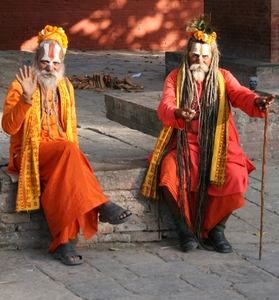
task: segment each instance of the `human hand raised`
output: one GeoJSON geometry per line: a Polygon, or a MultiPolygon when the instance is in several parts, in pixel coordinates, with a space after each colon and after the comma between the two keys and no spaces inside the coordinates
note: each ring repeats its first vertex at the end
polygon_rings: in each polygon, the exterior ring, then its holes
{"type": "Polygon", "coordinates": [[[196,113],[196,111],[190,108],[184,107],[183,108],[179,108],[175,110],[175,116],[176,118],[180,118],[184,120],[186,122],[187,122],[191,121],[194,117],[196,113]]]}
{"type": "Polygon", "coordinates": [[[25,64],[22,70],[22,68],[19,69],[19,74],[20,75],[16,74],[16,78],[21,85],[23,90],[22,99],[24,102],[31,105],[32,103],[32,96],[34,93],[36,89],[37,81],[37,75],[32,76],[32,70],[31,66],[28,66],[28,68],[25,64]]]}
{"type": "Polygon", "coordinates": [[[276,95],[272,94],[267,97],[260,97],[255,99],[255,103],[257,107],[264,111],[271,108],[271,107],[274,102],[275,96],[276,95]]]}

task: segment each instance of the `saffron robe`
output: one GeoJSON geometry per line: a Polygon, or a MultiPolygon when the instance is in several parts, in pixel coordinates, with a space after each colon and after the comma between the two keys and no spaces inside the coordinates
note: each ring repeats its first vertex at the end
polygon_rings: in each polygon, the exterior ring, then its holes
{"type": "MultiPolygon", "coordinates": [[[[53,252],[60,244],[69,242],[67,240],[76,238],[80,228],[83,232],[86,239],[90,238],[97,232],[98,220],[98,206],[108,201],[107,197],[103,193],[99,184],[87,159],[79,149],[76,125],[76,119],[74,95],[74,91],[72,86],[69,82],[69,98],[72,118],[71,122],[72,126],[73,142],[67,141],[64,137],[60,135],[57,127],[54,113],[49,115],[49,120],[50,134],[55,140],[51,139],[48,130],[47,122],[45,114],[41,124],[39,154],[39,170],[43,193],[41,197],[41,203],[44,211],[48,226],[53,237],[49,252],[53,252]]],[[[19,173],[21,161],[21,148],[23,137],[23,130],[26,113],[32,107],[19,99],[23,91],[17,80],[14,80],[8,89],[4,105],[2,121],[2,126],[5,131],[11,135],[10,142],[10,158],[7,173],[15,174],[19,173]]],[[[65,136],[65,131],[61,117],[61,109],[59,101],[57,105],[59,118],[65,136]]],[[[58,84],[58,94],[59,88],[63,81],[58,84]]]]}
{"type": "MultiPolygon", "coordinates": [[[[240,146],[239,138],[231,110],[229,108],[229,138],[228,151],[226,165],[226,182],[224,186],[220,188],[212,185],[209,186],[208,193],[209,196],[208,201],[205,221],[202,235],[206,236],[206,232],[210,230],[223,218],[230,213],[244,205],[244,201],[243,194],[246,190],[248,185],[248,174],[252,172],[255,168],[251,161],[247,157],[240,146]]],[[[228,99],[231,106],[239,108],[249,116],[262,118],[265,114],[255,105],[255,100],[258,96],[245,87],[241,86],[231,73],[223,69],[219,69],[224,77],[228,99]]],[[[174,112],[177,108],[176,105],[176,78],[179,69],[174,69],[167,77],[165,81],[162,98],[158,107],[158,115],[163,124],[181,130],[185,127],[183,119],[176,119],[174,112]]],[[[178,180],[176,170],[176,141],[174,140],[172,145],[172,149],[162,162],[160,177],[160,186],[166,186],[169,190],[176,201],[178,202],[178,180]]],[[[191,187],[192,201],[196,201],[196,195],[197,189],[199,154],[198,135],[189,128],[188,133],[188,137],[192,167],[191,187]]],[[[191,224],[189,210],[185,202],[185,215],[189,224],[193,229],[193,224],[191,224]]],[[[195,132],[199,130],[199,119],[190,121],[195,132]]],[[[202,83],[197,83],[198,93],[198,98],[200,98],[202,93],[202,83]]]]}

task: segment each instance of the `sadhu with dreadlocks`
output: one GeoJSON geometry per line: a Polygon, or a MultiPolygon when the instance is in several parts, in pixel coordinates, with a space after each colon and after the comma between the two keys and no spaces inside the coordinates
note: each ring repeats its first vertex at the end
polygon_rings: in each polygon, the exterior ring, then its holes
{"type": "Polygon", "coordinates": [[[14,178],[19,176],[16,212],[37,210],[42,205],[48,226],[53,238],[48,251],[57,259],[68,265],[77,265],[83,262],[81,255],[77,254],[69,240],[77,238],[80,228],[87,240],[97,232],[99,215],[99,221],[114,224],[119,224],[127,221],[132,217],[132,213],[110,201],[103,193],[100,186],[86,157],[80,150],[78,142],[74,92],[73,86],[64,75],[64,60],[68,42],[67,36],[61,27],[47,25],[38,35],[38,46],[35,53],[33,66],[20,68],[19,72],[8,88],[3,110],[2,127],[10,136],[10,158],[7,173],[14,178]]]}
{"type": "Polygon", "coordinates": [[[248,176],[255,168],[239,146],[239,137],[232,117],[231,106],[239,108],[251,117],[264,118],[265,110],[270,108],[274,100],[274,94],[267,97],[260,97],[245,87],[241,86],[231,73],[218,67],[219,61],[219,53],[216,41],[217,36],[210,24],[210,20],[208,16],[201,15],[189,23],[187,30],[190,36],[184,52],[181,67],[170,72],[165,81],[162,98],[158,108],[158,114],[164,125],[158,139],[153,153],[150,159],[150,165],[142,189],[142,194],[149,198],[157,199],[161,198],[165,199],[173,215],[175,224],[178,232],[182,251],[187,252],[200,246],[209,250],[213,250],[223,253],[232,252],[232,247],[224,235],[225,225],[231,213],[244,205],[244,193],[248,184],[248,176]]]}

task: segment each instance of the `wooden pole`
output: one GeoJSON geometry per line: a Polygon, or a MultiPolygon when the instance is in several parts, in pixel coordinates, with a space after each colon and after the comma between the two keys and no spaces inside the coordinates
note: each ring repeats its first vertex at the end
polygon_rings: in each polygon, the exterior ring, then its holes
{"type": "Polygon", "coordinates": [[[259,256],[259,260],[261,260],[262,253],[263,235],[264,212],[264,196],[265,184],[266,164],[267,143],[268,139],[268,109],[266,109],[265,121],[264,128],[264,137],[263,150],[262,169],[261,191],[261,209],[260,228],[260,239],[259,256]]]}

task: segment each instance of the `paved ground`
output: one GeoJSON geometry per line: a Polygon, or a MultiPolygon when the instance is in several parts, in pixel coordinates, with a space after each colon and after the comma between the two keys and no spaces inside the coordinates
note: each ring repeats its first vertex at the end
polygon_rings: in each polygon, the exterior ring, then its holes
{"type": "MultiPolygon", "coordinates": [[[[5,300],[10,299],[133,299],[251,299],[278,299],[279,287],[279,236],[278,232],[279,222],[278,161],[268,161],[266,168],[264,231],[262,257],[259,261],[259,241],[262,165],[261,161],[254,161],[258,169],[250,176],[250,185],[246,195],[246,206],[233,214],[227,225],[226,234],[234,249],[234,253],[226,254],[197,250],[185,254],[180,251],[177,240],[164,240],[155,243],[137,244],[101,244],[90,250],[80,251],[85,260],[84,265],[73,267],[65,266],[48,255],[46,249],[18,251],[1,251],[0,268],[0,298],[5,300]]],[[[77,111],[81,146],[95,169],[129,163],[134,160],[144,160],[153,148],[155,142],[154,138],[122,126],[105,118],[104,93],[96,93],[92,90],[76,90],[77,111]]],[[[68,51],[66,64],[68,76],[79,75],[83,76],[95,72],[113,73],[120,78],[140,73],[140,77],[132,80],[144,87],[145,92],[162,90],[165,70],[163,53],[126,51],[120,52],[80,52],[68,51]]],[[[13,51],[0,51],[0,101],[2,105],[8,85],[21,63],[28,63],[32,58],[32,54],[13,51]]],[[[1,164],[6,164],[8,155],[8,137],[1,129],[0,138],[1,164]]],[[[123,91],[107,90],[108,93],[127,93],[123,91]]]]}

